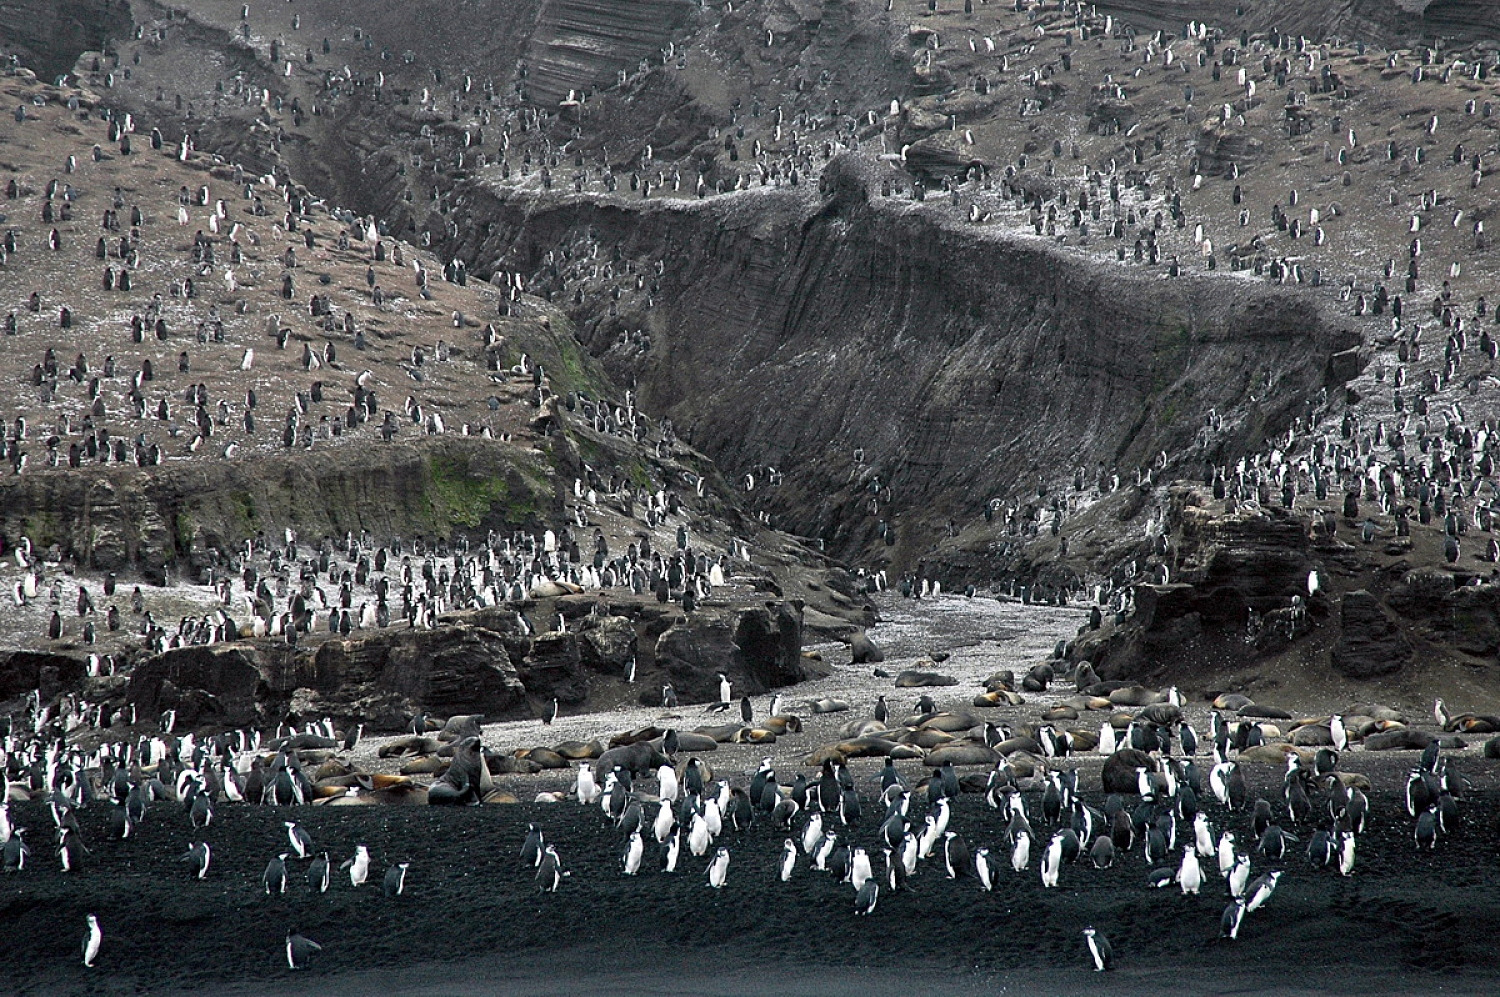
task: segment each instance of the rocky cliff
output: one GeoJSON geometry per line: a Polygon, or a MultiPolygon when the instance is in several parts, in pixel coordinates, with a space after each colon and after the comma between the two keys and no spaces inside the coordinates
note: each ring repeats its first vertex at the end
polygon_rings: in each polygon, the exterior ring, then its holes
{"type": "Polygon", "coordinates": [[[876,548],[882,519],[894,526],[899,555],[926,551],[955,522],[977,518],[988,499],[1081,465],[1092,481],[1096,462],[1127,466],[1149,463],[1160,450],[1183,452],[1208,410],[1244,409],[1241,442],[1278,429],[1326,381],[1329,357],[1358,343],[1358,332],[1324,312],[1312,297],[1245,282],[1226,295],[1223,278],[1165,280],[1082,258],[1027,237],[982,233],[881,198],[877,186],[853,168],[826,179],[827,193],[795,188],[691,204],[600,203],[576,198],[514,198],[477,186],[464,191],[484,227],[475,227],[460,248],[483,265],[523,270],[548,280],[547,254],[558,247],[597,243],[603,253],[641,259],[669,257],[650,311],[603,314],[587,299],[574,310],[581,338],[617,379],[639,383],[642,397],[734,475],[787,472],[779,488],[763,483],[749,498],[786,527],[848,555],[876,548]],[[651,351],[630,356],[614,348],[622,334],[641,326],[651,332],[651,351]]]}

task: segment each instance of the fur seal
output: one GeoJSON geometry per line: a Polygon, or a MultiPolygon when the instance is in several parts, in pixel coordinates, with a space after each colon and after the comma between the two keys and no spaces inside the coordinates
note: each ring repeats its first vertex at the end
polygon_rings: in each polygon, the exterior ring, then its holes
{"type": "Polygon", "coordinates": [[[853,664],[867,664],[884,662],[885,658],[883,651],[870,639],[864,630],[860,629],[856,631],[850,639],[850,646],[853,664]]]}
{"type": "Polygon", "coordinates": [[[469,736],[455,744],[453,760],[446,771],[428,787],[428,803],[434,805],[460,805],[480,802],[494,786],[488,766],[482,754],[479,737],[469,736]]]}
{"type": "Polygon", "coordinates": [[[944,764],[961,765],[993,765],[999,762],[1002,756],[994,750],[982,744],[972,743],[956,743],[942,746],[930,751],[925,760],[927,765],[939,766],[944,764]]]}

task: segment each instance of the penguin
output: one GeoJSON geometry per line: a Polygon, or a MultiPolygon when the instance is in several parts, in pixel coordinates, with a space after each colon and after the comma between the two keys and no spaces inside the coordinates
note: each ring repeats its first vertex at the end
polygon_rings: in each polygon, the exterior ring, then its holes
{"type": "Polygon", "coordinates": [[[541,718],[543,725],[550,725],[556,718],[558,714],[559,704],[558,700],[555,696],[551,701],[550,706],[546,709],[541,718]]]}
{"type": "Polygon", "coordinates": [[[79,871],[81,867],[82,849],[79,840],[72,827],[63,826],[58,829],[57,854],[62,873],[79,871]]]}
{"type": "Polygon", "coordinates": [[[1298,842],[1298,838],[1276,825],[1269,825],[1261,836],[1257,848],[1258,852],[1266,858],[1275,860],[1283,858],[1287,850],[1287,845],[1298,842]]]}
{"type": "Polygon", "coordinates": [[[1246,912],[1252,912],[1264,904],[1270,897],[1274,891],[1277,883],[1282,874],[1282,870],[1279,870],[1264,874],[1251,883],[1247,889],[1244,898],[1246,912]]]}
{"type": "Polygon", "coordinates": [[[1229,940],[1236,940],[1246,911],[1246,902],[1242,899],[1237,898],[1226,907],[1221,918],[1221,933],[1220,937],[1229,940]]]}
{"type": "Polygon", "coordinates": [[[1011,862],[1013,871],[1022,872],[1028,867],[1031,839],[1029,833],[1021,832],[1014,835],[1012,847],[1011,862]]]}
{"type": "Polygon", "coordinates": [[[287,830],[287,835],[290,845],[292,854],[299,860],[305,860],[312,854],[313,844],[311,835],[294,822],[287,821],[283,823],[287,830]]]}
{"type": "Polygon", "coordinates": [[[102,932],[96,915],[91,913],[86,917],[87,929],[83,944],[83,964],[88,968],[92,968],[99,953],[102,942],[102,932]]]}
{"type": "Polygon", "coordinates": [[[1082,931],[1097,973],[1113,969],[1113,951],[1106,937],[1098,933],[1091,925],[1082,931]]]}
{"type": "Polygon", "coordinates": [[[356,848],[356,854],[343,862],[339,868],[348,870],[352,888],[363,884],[368,878],[370,859],[367,847],[360,843],[356,848]]]}
{"type": "Polygon", "coordinates": [[[1414,839],[1418,850],[1435,850],[1438,836],[1438,811],[1435,805],[1421,813],[1418,817],[1414,831],[1414,839]]]}
{"type": "Polygon", "coordinates": [[[720,889],[725,885],[730,856],[727,847],[718,847],[708,869],[708,884],[711,888],[720,889]]]}
{"type": "Polygon", "coordinates": [[[857,889],[855,900],[855,914],[860,915],[868,915],[873,913],[877,905],[879,893],[879,882],[872,877],[865,880],[857,889]]]}
{"type": "Polygon", "coordinates": [[[595,779],[592,767],[585,761],[580,763],[576,776],[575,787],[575,795],[581,805],[587,806],[596,802],[600,793],[600,789],[595,779]]]}
{"type": "Polygon", "coordinates": [[[1226,880],[1231,897],[1239,899],[1244,897],[1248,884],[1251,870],[1251,861],[1248,855],[1239,855],[1226,880]]]}
{"type": "Polygon", "coordinates": [[[205,879],[211,864],[211,850],[209,845],[205,842],[194,843],[179,859],[188,864],[190,872],[201,880],[205,879]]]}
{"type": "Polygon", "coordinates": [[[1203,878],[1201,867],[1193,845],[1183,845],[1183,856],[1177,875],[1177,880],[1183,895],[1193,894],[1197,895],[1202,884],[1203,878]]]}
{"type": "Polygon", "coordinates": [[[541,892],[556,892],[564,874],[560,867],[560,861],[554,846],[548,845],[542,853],[538,862],[535,880],[541,892]]]}
{"type": "Polygon", "coordinates": [[[307,872],[307,878],[310,886],[316,893],[326,893],[330,883],[330,865],[327,853],[323,851],[310,865],[307,872]]]}
{"type": "Polygon", "coordinates": [[[1116,856],[1116,846],[1110,836],[1101,834],[1097,838],[1090,850],[1090,861],[1096,869],[1107,869],[1113,866],[1116,856]]]}
{"type": "Polygon", "coordinates": [[[1062,860],[1063,846],[1061,835],[1053,835],[1043,856],[1040,872],[1041,881],[1044,888],[1057,887],[1062,860]]]}
{"type": "Polygon", "coordinates": [[[270,860],[262,876],[263,886],[266,894],[284,894],[286,889],[287,873],[285,863],[288,853],[280,853],[270,860]]]}
{"type": "Polygon", "coordinates": [[[742,696],[740,703],[742,720],[746,724],[750,724],[753,719],[753,708],[751,700],[749,696],[742,696]]]}
{"type": "Polygon", "coordinates": [[[993,890],[995,870],[991,862],[989,849],[982,847],[975,851],[973,859],[975,874],[983,890],[988,893],[993,890]]]}
{"type": "Polygon", "coordinates": [[[321,950],[322,946],[294,931],[286,936],[285,950],[289,968],[293,970],[304,968],[313,954],[321,950]]]}
{"type": "Polygon", "coordinates": [[[681,838],[681,830],[677,827],[661,842],[660,851],[660,868],[663,873],[674,873],[680,856],[681,838]]]}
{"type": "Polygon", "coordinates": [[[962,878],[970,873],[970,857],[967,847],[961,838],[954,831],[945,831],[943,837],[943,853],[945,870],[949,879],[962,878]]]}
{"type": "Polygon", "coordinates": [[[520,851],[519,864],[523,867],[535,867],[541,863],[544,847],[542,830],[534,823],[530,823],[520,851]]]}
{"type": "Polygon", "coordinates": [[[644,841],[638,829],[630,834],[622,855],[622,871],[625,876],[634,876],[639,872],[644,851],[644,841]]]}
{"type": "Polygon", "coordinates": [[[732,693],[732,685],[723,673],[718,673],[717,677],[719,681],[719,704],[726,709],[731,701],[732,693]]]}
{"type": "MultiPolygon", "coordinates": [[[[360,722],[359,724],[351,725],[344,738],[342,747],[345,752],[353,752],[361,740],[365,724],[360,722]]],[[[362,613],[361,627],[365,626],[362,613]]]]}
{"type": "Polygon", "coordinates": [[[386,871],[383,882],[383,891],[385,896],[393,898],[401,895],[404,891],[404,886],[410,863],[403,862],[393,865],[386,871]]]}

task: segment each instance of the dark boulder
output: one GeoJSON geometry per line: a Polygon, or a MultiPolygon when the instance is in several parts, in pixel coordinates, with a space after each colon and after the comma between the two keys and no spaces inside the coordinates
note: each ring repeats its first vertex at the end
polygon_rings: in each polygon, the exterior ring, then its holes
{"type": "MultiPolygon", "coordinates": [[[[801,606],[795,600],[724,612],[713,610],[702,611],[666,629],[657,640],[654,654],[656,666],[665,673],[663,680],[672,684],[681,702],[710,702],[718,700],[718,674],[727,675],[738,694],[754,695],[824,674],[819,663],[802,655],[801,606]]],[[[643,702],[658,695],[654,689],[643,693],[643,702]]]]}
{"type": "Polygon", "coordinates": [[[578,648],[581,662],[587,670],[618,676],[624,675],[627,665],[637,654],[637,635],[634,625],[627,619],[617,616],[610,616],[599,619],[591,625],[581,626],[578,635],[578,648]]]}

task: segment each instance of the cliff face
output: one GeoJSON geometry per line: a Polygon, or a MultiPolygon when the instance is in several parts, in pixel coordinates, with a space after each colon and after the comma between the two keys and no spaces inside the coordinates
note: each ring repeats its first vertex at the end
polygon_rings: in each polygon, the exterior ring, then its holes
{"type": "Polygon", "coordinates": [[[23,65],[33,69],[41,79],[49,80],[71,71],[80,53],[101,47],[105,39],[122,37],[130,31],[131,20],[128,0],[4,0],[0,5],[0,51],[18,56],[23,65]]]}
{"type": "Polygon", "coordinates": [[[877,523],[890,517],[902,549],[928,548],[952,520],[972,520],[988,498],[1077,466],[1093,477],[1097,463],[1130,469],[1191,443],[1204,412],[1242,408],[1247,440],[1287,421],[1321,385],[1330,355],[1358,343],[1358,335],[1322,315],[1310,298],[1228,278],[1170,280],[1084,259],[1039,239],[1004,235],[868,198],[864,180],[851,174],[832,181],[839,193],[826,199],[807,187],[727,198],[696,206],[597,204],[579,200],[510,200],[483,190],[468,191],[476,215],[489,222],[462,251],[482,261],[548,278],[547,253],[597,241],[601,258],[669,259],[650,310],[608,316],[604,301],[585,298],[574,310],[581,337],[619,380],[637,382],[642,398],[737,476],[753,472],[763,484],[750,499],[785,526],[848,554],[875,542],[877,523]],[[653,345],[644,355],[613,350],[620,333],[649,328],[653,345]],[[786,475],[780,488],[765,487],[767,465],[786,475]]]}
{"type": "MultiPolygon", "coordinates": [[[[1200,20],[1234,33],[1241,28],[1260,30],[1274,28],[1291,35],[1320,39],[1334,37],[1395,46],[1421,34],[1424,28],[1421,8],[1424,0],[1346,0],[1336,3],[1310,3],[1305,0],[1261,0],[1251,4],[1241,0],[1103,0],[1096,7],[1140,29],[1160,29],[1177,32],[1190,20],[1200,20]]],[[[1482,19],[1459,18],[1449,36],[1470,32],[1483,25],[1482,19]]]]}
{"type": "Polygon", "coordinates": [[[152,574],[173,561],[200,562],[210,549],[235,550],[243,538],[262,532],[275,536],[289,526],[310,535],[338,536],[367,529],[377,536],[446,536],[454,530],[528,526],[560,514],[561,497],[540,459],[531,467],[494,442],[474,439],[327,451],[323,456],[282,455],[252,462],[174,463],[148,469],[121,467],[84,472],[39,471],[0,480],[0,530],[7,536],[28,536],[43,549],[57,544],[63,554],[98,570],[119,570],[135,564],[152,574]]]}

